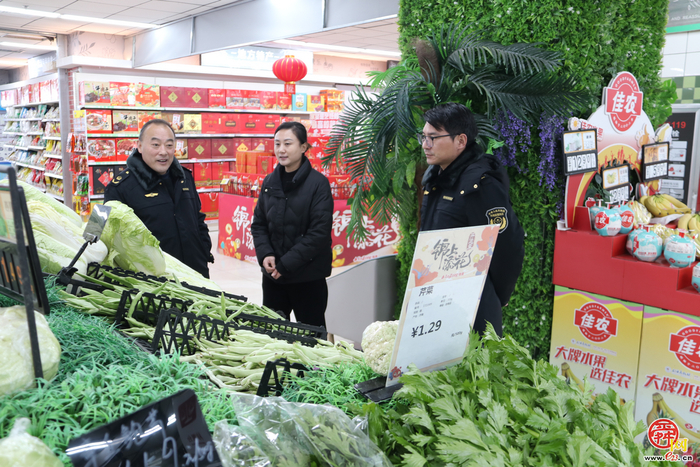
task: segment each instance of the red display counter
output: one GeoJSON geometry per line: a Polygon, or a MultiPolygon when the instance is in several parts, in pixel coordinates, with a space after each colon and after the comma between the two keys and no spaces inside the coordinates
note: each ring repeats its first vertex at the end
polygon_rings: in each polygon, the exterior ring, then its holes
{"type": "Polygon", "coordinates": [[[677,312],[700,316],[700,294],[693,289],[691,285],[693,266],[682,268],[671,267],[663,258],[651,263],[640,261],[628,254],[625,247],[628,235],[619,235],[612,237],[603,237],[592,231],[569,231],[556,231],[554,257],[553,283],[557,285],[677,312]]]}
{"type": "MultiPolygon", "coordinates": [[[[366,239],[361,242],[351,241],[347,235],[347,227],[350,220],[351,208],[347,200],[334,200],[334,206],[332,236],[333,260],[333,267],[349,266],[367,260],[396,253],[396,247],[399,237],[399,228],[397,223],[385,224],[378,223],[371,219],[366,220],[368,234],[366,239]]],[[[257,198],[221,193],[219,199],[219,224],[218,251],[225,255],[257,264],[253,239],[250,229],[257,198]]]]}

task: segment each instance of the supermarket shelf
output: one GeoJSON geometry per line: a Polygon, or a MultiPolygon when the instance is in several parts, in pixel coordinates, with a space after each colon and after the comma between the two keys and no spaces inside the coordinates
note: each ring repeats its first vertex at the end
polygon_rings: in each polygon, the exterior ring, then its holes
{"type": "Polygon", "coordinates": [[[6,121],[19,121],[23,119],[18,118],[6,117],[5,120],[6,121]]]}
{"type": "MultiPolygon", "coordinates": [[[[271,133],[230,133],[222,134],[178,133],[176,135],[177,138],[225,138],[236,137],[259,138],[270,138],[275,136],[271,133]]],[[[109,138],[113,137],[132,138],[138,137],[139,133],[88,133],[87,138],[109,138]]]]}
{"type": "Polygon", "coordinates": [[[22,118],[14,119],[17,121],[40,121],[44,118],[42,117],[30,117],[28,118],[22,118]]]}
{"type": "Polygon", "coordinates": [[[64,202],[64,200],[63,196],[60,196],[53,193],[47,192],[46,193],[46,194],[62,202],[64,202]]]}
{"type": "Polygon", "coordinates": [[[27,181],[18,179],[19,180],[29,184],[30,185],[35,188],[45,193],[46,193],[46,189],[42,187],[36,185],[28,182],[27,181]]]}
{"type": "Polygon", "coordinates": [[[43,122],[60,122],[60,118],[52,118],[50,119],[42,119],[43,122]]]}
{"type": "Polygon", "coordinates": [[[44,150],[45,148],[46,147],[34,146],[21,146],[9,145],[5,144],[4,147],[17,149],[26,151],[29,150],[44,150]]]}
{"type": "Polygon", "coordinates": [[[44,139],[47,140],[53,140],[60,141],[61,139],[61,137],[59,136],[45,136],[44,139]]]}
{"type": "Polygon", "coordinates": [[[59,179],[63,180],[63,175],[49,172],[45,172],[45,176],[48,176],[52,178],[59,179]]]}
{"type": "MultiPolygon", "coordinates": [[[[223,158],[201,159],[190,158],[188,159],[177,159],[181,164],[186,163],[199,163],[222,162],[235,162],[237,158],[223,158]]],[[[126,161],[112,161],[102,162],[88,161],[88,166],[98,166],[121,165],[126,165],[126,161]]]]}
{"type": "Polygon", "coordinates": [[[56,154],[44,153],[43,156],[54,159],[62,159],[62,155],[58,154],[56,154]]]}
{"type": "Polygon", "coordinates": [[[42,102],[24,104],[17,104],[9,106],[7,107],[9,108],[22,107],[35,107],[41,105],[48,105],[57,104],[60,102],[56,101],[46,101],[42,102]]]}
{"type": "MultiPolygon", "coordinates": [[[[218,187],[216,188],[197,188],[197,192],[200,193],[204,193],[219,192],[222,190],[218,187]]],[[[94,195],[89,195],[90,199],[104,199],[104,194],[96,194],[94,195]]]]}
{"type": "Polygon", "coordinates": [[[4,135],[16,136],[20,136],[25,135],[25,133],[15,132],[3,132],[4,135]]]}
{"type": "Polygon", "coordinates": [[[122,165],[126,165],[126,161],[114,161],[100,162],[88,161],[88,166],[101,166],[122,165]]]}
{"type": "Polygon", "coordinates": [[[221,162],[235,162],[237,158],[219,158],[203,159],[189,158],[187,159],[178,159],[178,160],[181,164],[186,163],[200,163],[221,162]]]}
{"type": "Polygon", "coordinates": [[[103,138],[112,137],[131,138],[135,138],[139,136],[139,133],[88,133],[87,136],[89,138],[103,138]]]}
{"type": "Polygon", "coordinates": [[[25,163],[21,162],[15,162],[15,164],[19,166],[31,168],[37,170],[44,171],[46,170],[44,166],[39,166],[25,163]]]}
{"type": "Polygon", "coordinates": [[[303,111],[281,110],[246,109],[201,108],[171,107],[152,107],[120,106],[98,105],[85,105],[80,107],[82,109],[102,109],[125,110],[165,111],[182,112],[208,112],[231,113],[246,113],[269,114],[292,115],[309,115],[314,112],[303,111]]]}

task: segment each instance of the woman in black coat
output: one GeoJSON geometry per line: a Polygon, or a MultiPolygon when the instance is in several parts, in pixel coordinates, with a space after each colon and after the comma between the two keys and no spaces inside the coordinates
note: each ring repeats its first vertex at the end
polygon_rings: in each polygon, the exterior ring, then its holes
{"type": "Polygon", "coordinates": [[[285,122],[276,129],[274,141],[275,154],[279,163],[275,170],[264,179],[251,228],[257,257],[263,273],[263,305],[282,312],[288,317],[293,309],[298,322],[325,327],[325,312],[327,304],[328,290],[325,278],[331,274],[332,251],[331,229],[332,225],[333,201],[329,183],[325,176],[313,169],[305,153],[309,146],[305,127],[297,122],[285,122]]]}

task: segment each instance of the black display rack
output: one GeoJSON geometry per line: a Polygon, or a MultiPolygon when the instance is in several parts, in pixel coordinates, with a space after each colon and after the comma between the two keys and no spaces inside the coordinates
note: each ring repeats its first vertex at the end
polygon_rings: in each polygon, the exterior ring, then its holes
{"type": "Polygon", "coordinates": [[[44,378],[34,312],[38,310],[47,315],[50,309],[28,210],[24,191],[17,183],[15,170],[10,166],[0,166],[0,173],[5,174],[9,183],[0,187],[0,293],[25,304],[34,373],[36,378],[44,378]]]}
{"type": "Polygon", "coordinates": [[[261,397],[274,396],[279,396],[283,393],[285,386],[291,379],[291,369],[297,370],[297,376],[303,377],[305,371],[309,370],[307,367],[299,363],[291,363],[284,358],[273,361],[267,361],[256,395],[261,397]]]}

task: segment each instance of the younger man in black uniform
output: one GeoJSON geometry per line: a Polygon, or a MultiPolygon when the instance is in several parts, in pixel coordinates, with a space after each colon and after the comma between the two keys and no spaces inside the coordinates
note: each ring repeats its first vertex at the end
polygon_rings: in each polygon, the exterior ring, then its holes
{"type": "Polygon", "coordinates": [[[191,171],[184,169],[174,157],[175,147],[175,134],[167,121],[158,119],[147,122],[142,128],[137,147],[127,160],[127,168],[116,177],[106,188],[104,202],[115,200],[130,206],[145,225],[160,242],[160,248],[207,278],[209,274],[207,262],[213,262],[211,251],[211,241],[205,221],[205,216],[201,211],[201,203],[196,189],[191,171]]]}
{"type": "Polygon", "coordinates": [[[473,328],[483,334],[487,321],[491,323],[498,334],[502,336],[502,307],[507,305],[521,271],[524,257],[524,232],[512,208],[509,196],[509,180],[506,172],[497,159],[485,153],[475,140],[478,132],[472,113],[462,104],[446,103],[429,110],[424,115],[425,124],[422,133],[418,135],[429,165],[423,178],[424,194],[421,210],[421,231],[445,229],[490,224],[500,224],[499,233],[473,328]]]}

